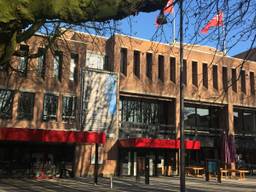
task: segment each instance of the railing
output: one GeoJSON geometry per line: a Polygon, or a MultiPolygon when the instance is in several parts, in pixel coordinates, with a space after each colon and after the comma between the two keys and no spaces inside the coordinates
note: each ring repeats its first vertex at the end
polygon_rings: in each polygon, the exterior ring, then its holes
{"type": "Polygon", "coordinates": [[[121,124],[120,135],[119,133],[120,138],[141,138],[141,137],[145,138],[149,138],[168,139],[172,139],[176,138],[176,130],[174,125],[158,124],[148,124],[140,123],[126,122],[122,122],[121,124]]]}

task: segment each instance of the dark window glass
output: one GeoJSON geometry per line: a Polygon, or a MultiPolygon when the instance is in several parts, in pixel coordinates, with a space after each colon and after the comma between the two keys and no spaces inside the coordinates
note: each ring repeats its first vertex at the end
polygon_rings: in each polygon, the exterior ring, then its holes
{"type": "Polygon", "coordinates": [[[105,55],[104,58],[104,70],[106,70],[111,71],[111,68],[109,60],[109,56],[107,55],[105,55]]]}
{"type": "Polygon", "coordinates": [[[196,108],[194,107],[185,107],[184,112],[184,124],[186,128],[187,129],[191,129],[195,127],[196,125],[196,108]]]}
{"type": "Polygon", "coordinates": [[[125,75],[127,75],[127,49],[125,48],[121,48],[120,53],[120,72],[125,75]]]}
{"type": "Polygon", "coordinates": [[[174,83],[176,83],[176,58],[174,57],[170,57],[170,80],[174,83]]]}
{"type": "Polygon", "coordinates": [[[140,77],[140,52],[138,51],[134,51],[134,59],[133,57],[134,63],[134,69],[133,67],[134,71],[134,73],[139,79],[140,77]]]}
{"type": "Polygon", "coordinates": [[[152,79],[152,63],[153,65],[152,53],[146,53],[146,74],[149,79],[152,79]]]}
{"type": "Polygon", "coordinates": [[[197,108],[197,116],[196,114],[197,120],[197,126],[200,130],[200,128],[202,129],[209,128],[210,117],[209,113],[209,109],[207,108],[197,108]]]}
{"type": "Polygon", "coordinates": [[[237,80],[236,69],[232,69],[232,90],[235,92],[237,92],[237,80]]]}
{"type": "Polygon", "coordinates": [[[54,59],[54,70],[53,75],[54,73],[54,78],[59,81],[61,81],[62,75],[62,66],[63,56],[61,52],[55,52],[54,59]]]}
{"type": "Polygon", "coordinates": [[[244,133],[248,134],[255,133],[256,131],[255,123],[256,119],[256,116],[254,111],[251,111],[243,109],[236,109],[234,112],[234,126],[235,132],[239,134],[240,133],[244,133]]]}
{"type": "Polygon", "coordinates": [[[243,130],[248,133],[249,133],[254,130],[254,125],[255,127],[254,122],[254,118],[255,120],[254,114],[253,112],[245,111],[247,112],[243,112],[243,130]]]}
{"type": "Polygon", "coordinates": [[[196,86],[198,86],[198,63],[194,61],[192,61],[192,84],[196,86]]]}
{"type": "Polygon", "coordinates": [[[160,55],[158,57],[158,79],[162,81],[163,83],[164,81],[164,56],[160,55]]]}
{"type": "Polygon", "coordinates": [[[43,111],[43,116],[42,114],[43,120],[52,120],[50,119],[56,120],[57,118],[58,101],[58,96],[51,94],[45,94],[44,98],[43,111]]]}
{"type": "Polygon", "coordinates": [[[46,63],[46,50],[42,48],[39,48],[38,51],[38,56],[39,54],[38,59],[37,72],[39,77],[44,78],[45,76],[45,71],[46,65],[45,67],[46,63]]]}
{"type": "Polygon", "coordinates": [[[243,70],[241,70],[241,91],[244,93],[246,93],[246,84],[245,71],[243,70]]]}
{"type": "Polygon", "coordinates": [[[72,119],[76,118],[75,117],[76,109],[76,97],[67,96],[63,96],[62,111],[62,116],[63,120],[72,119]]]}
{"type": "Polygon", "coordinates": [[[227,67],[222,67],[222,80],[223,88],[226,92],[228,88],[228,74],[227,67]]]}
{"type": "Polygon", "coordinates": [[[212,71],[213,69],[212,73],[213,77],[213,87],[214,89],[218,89],[218,66],[217,65],[213,65],[212,71]]]}
{"type": "Polygon", "coordinates": [[[0,89],[0,118],[11,118],[12,116],[12,110],[13,104],[14,92],[10,90],[8,90],[0,89]]]}
{"type": "Polygon", "coordinates": [[[255,85],[254,72],[250,72],[250,87],[251,95],[255,95],[255,85]]]}
{"type": "Polygon", "coordinates": [[[183,74],[184,78],[184,84],[187,85],[187,60],[183,60],[183,72],[184,76],[183,74]]]}
{"type": "Polygon", "coordinates": [[[206,88],[208,88],[208,64],[204,63],[203,66],[203,86],[206,88]]]}
{"type": "Polygon", "coordinates": [[[20,50],[20,54],[19,61],[18,70],[20,75],[25,76],[27,75],[28,61],[28,55],[29,47],[24,45],[21,45],[20,50]]]}
{"type": "Polygon", "coordinates": [[[35,94],[33,93],[25,92],[21,92],[20,95],[18,109],[18,119],[25,119],[29,120],[33,119],[34,100],[35,94]]]}

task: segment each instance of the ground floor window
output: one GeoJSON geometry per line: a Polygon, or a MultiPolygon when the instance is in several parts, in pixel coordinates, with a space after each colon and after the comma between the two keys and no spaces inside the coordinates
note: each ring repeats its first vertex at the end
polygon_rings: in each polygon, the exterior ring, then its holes
{"type": "Polygon", "coordinates": [[[234,128],[236,133],[239,134],[244,134],[242,133],[251,134],[256,134],[256,111],[251,110],[247,109],[243,109],[235,108],[234,111],[234,128]]]}

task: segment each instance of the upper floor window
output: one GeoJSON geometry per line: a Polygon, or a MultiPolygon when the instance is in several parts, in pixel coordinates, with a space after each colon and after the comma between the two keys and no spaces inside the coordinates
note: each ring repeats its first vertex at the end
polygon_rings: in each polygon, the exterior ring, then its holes
{"type": "Polygon", "coordinates": [[[198,86],[198,63],[194,61],[192,61],[192,84],[196,86],[198,86]]]}
{"type": "Polygon", "coordinates": [[[232,90],[235,92],[237,92],[237,80],[236,69],[232,69],[232,90]]]}
{"type": "Polygon", "coordinates": [[[254,72],[250,72],[250,85],[251,95],[255,95],[255,85],[254,72]]]}
{"type": "Polygon", "coordinates": [[[20,49],[20,53],[19,60],[18,70],[20,74],[20,75],[25,76],[27,75],[28,61],[28,57],[29,47],[25,45],[21,45],[20,49]]]}
{"type": "Polygon", "coordinates": [[[203,64],[203,86],[206,88],[208,88],[208,64],[204,63],[203,64]]]}
{"type": "Polygon", "coordinates": [[[224,91],[227,91],[228,87],[228,74],[227,67],[222,67],[222,82],[224,91]]]}
{"type": "Polygon", "coordinates": [[[170,80],[174,83],[176,83],[176,58],[174,57],[170,57],[170,80]]]}
{"type": "Polygon", "coordinates": [[[153,61],[152,57],[153,59],[152,53],[146,53],[146,74],[149,79],[152,79],[152,68],[153,61]]]}
{"type": "Polygon", "coordinates": [[[55,52],[54,59],[54,69],[53,74],[55,79],[59,81],[61,81],[62,75],[62,66],[63,56],[61,52],[55,52]]]}
{"type": "Polygon", "coordinates": [[[187,85],[187,60],[183,60],[183,81],[184,85],[187,85]]]}
{"type": "Polygon", "coordinates": [[[53,94],[45,94],[44,99],[43,110],[42,119],[47,121],[48,120],[52,120],[50,119],[56,120],[57,118],[58,101],[58,96],[57,96],[53,94]]]}
{"type": "Polygon", "coordinates": [[[120,53],[120,72],[126,76],[127,74],[127,49],[125,48],[121,48],[120,53]]]}
{"type": "Polygon", "coordinates": [[[159,55],[158,58],[158,79],[162,81],[163,83],[164,81],[164,56],[163,55],[159,55]]]}
{"type": "Polygon", "coordinates": [[[37,70],[38,76],[42,77],[43,79],[45,75],[45,71],[46,65],[45,67],[46,63],[46,50],[42,48],[39,48],[38,51],[38,61],[37,70]]]}
{"type": "Polygon", "coordinates": [[[104,62],[105,54],[103,53],[96,52],[88,50],[87,49],[86,56],[86,66],[89,68],[99,69],[103,70],[104,68],[104,62]]]}
{"type": "Polygon", "coordinates": [[[134,51],[134,55],[133,59],[134,63],[133,70],[135,75],[139,78],[140,78],[140,52],[138,51],[134,51]]]}
{"type": "Polygon", "coordinates": [[[63,96],[62,99],[63,97],[62,106],[62,119],[64,120],[73,119],[75,118],[76,110],[76,97],[72,96],[63,96]]]}
{"type": "Polygon", "coordinates": [[[75,81],[76,79],[76,74],[78,62],[78,55],[76,54],[71,54],[70,69],[69,80],[71,81],[75,81]]]}
{"type": "Polygon", "coordinates": [[[213,65],[212,72],[213,79],[212,77],[213,81],[213,88],[217,90],[218,88],[218,66],[217,65],[213,65]]]}
{"type": "Polygon", "coordinates": [[[245,71],[243,70],[241,70],[241,91],[244,93],[246,93],[246,84],[245,71]]]}
{"type": "Polygon", "coordinates": [[[0,118],[11,118],[12,116],[12,110],[13,104],[14,92],[10,90],[8,90],[0,89],[0,118]]]}
{"type": "Polygon", "coordinates": [[[25,119],[29,120],[33,119],[34,100],[34,98],[35,94],[33,93],[25,92],[21,92],[20,95],[18,109],[18,119],[25,119]]]}

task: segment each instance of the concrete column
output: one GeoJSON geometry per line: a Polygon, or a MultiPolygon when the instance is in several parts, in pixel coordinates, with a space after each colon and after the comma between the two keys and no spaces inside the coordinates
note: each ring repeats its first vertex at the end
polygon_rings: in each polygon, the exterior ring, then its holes
{"type": "Polygon", "coordinates": [[[129,150],[128,155],[128,175],[131,175],[131,153],[129,150]]]}
{"type": "MultiPolygon", "coordinates": [[[[235,133],[234,128],[234,116],[233,105],[229,103],[227,107],[227,111],[228,123],[228,135],[233,135],[233,137],[235,133]]],[[[231,169],[235,169],[236,167],[235,162],[231,163],[231,169]]]]}
{"type": "MultiPolygon", "coordinates": [[[[180,121],[180,99],[178,94],[175,100],[175,110],[176,114],[175,118],[176,134],[176,135],[177,140],[180,136],[180,132],[179,128],[181,127],[179,127],[180,121]]],[[[177,150],[176,153],[175,158],[176,162],[175,166],[176,164],[175,168],[172,169],[174,169],[174,173],[177,175],[179,173],[178,169],[179,171],[179,150],[177,150]]]]}
{"type": "Polygon", "coordinates": [[[134,152],[134,156],[133,160],[134,158],[133,165],[134,163],[133,170],[134,170],[133,173],[135,177],[137,174],[137,154],[138,153],[134,152]]]}

